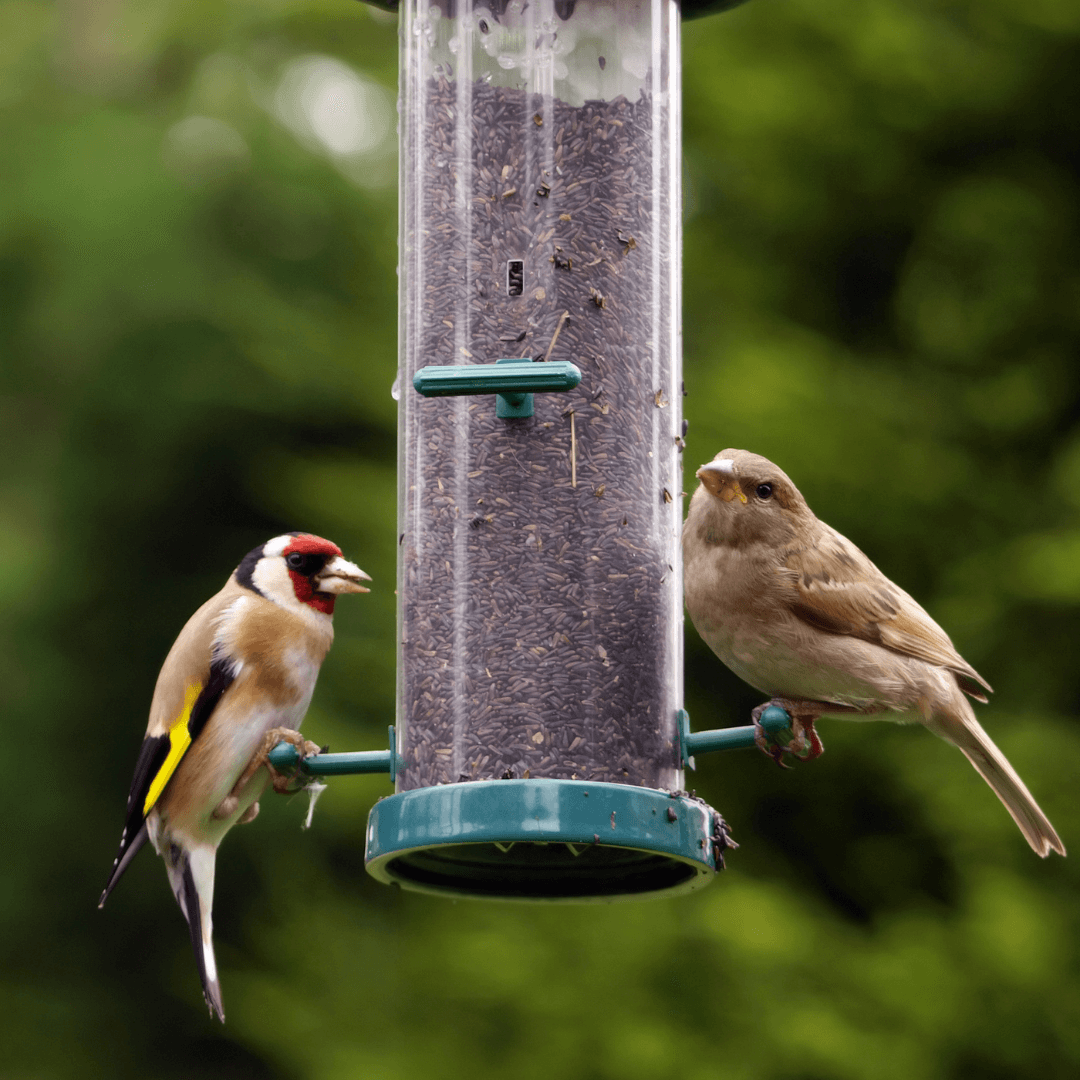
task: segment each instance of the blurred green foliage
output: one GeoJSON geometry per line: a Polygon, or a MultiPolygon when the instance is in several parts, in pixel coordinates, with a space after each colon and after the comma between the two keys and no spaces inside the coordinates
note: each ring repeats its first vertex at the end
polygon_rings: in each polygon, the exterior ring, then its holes
{"type": "MultiPolygon", "coordinates": [[[[921,730],[832,723],[820,762],[783,774],[756,754],[705,760],[690,782],[728,817],[742,846],[712,888],[682,900],[589,909],[441,903],[376,886],[363,872],[363,821],[383,779],[337,780],[305,835],[297,802],[269,800],[256,827],[231,834],[219,862],[215,926],[229,1025],[208,1021],[181,918],[158,860],[143,854],[101,914],[93,906],[114,852],[130,773],[158,666],[180,625],[250,547],[288,527],[329,534],[376,579],[372,595],[344,605],[306,729],[338,749],[381,746],[394,697],[396,227],[392,109],[397,64],[395,19],[348,1],[5,0],[0,22],[0,705],[9,763],[0,904],[0,1072],[6,1079],[576,1077],[783,1080],[1069,1078],[1080,1075],[1080,910],[1075,859],[1039,862],[962,756],[921,730]],[[280,90],[320,64],[360,93],[383,125],[362,148],[328,148],[288,114],[280,90]]],[[[685,27],[687,473],[725,446],[749,446],[785,466],[816,509],[926,604],[998,692],[982,716],[1068,843],[1080,848],[1077,615],[1080,599],[1079,244],[1080,8],[1071,0],[757,0],[685,27]]],[[[697,728],[743,722],[756,699],[687,631],[687,700],[697,728]]]]}

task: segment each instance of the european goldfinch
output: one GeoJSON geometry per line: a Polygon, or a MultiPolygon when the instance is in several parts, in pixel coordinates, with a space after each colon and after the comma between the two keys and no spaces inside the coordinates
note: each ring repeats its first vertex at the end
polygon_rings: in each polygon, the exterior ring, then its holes
{"type": "Polygon", "coordinates": [[[368,592],[361,582],[370,580],[334,543],[310,534],[292,533],[274,538],[247,554],[222,589],[191,616],[168,654],[157,680],[148,724],[128,798],[126,820],[118,852],[98,906],[102,905],[135,855],[148,839],[165,861],[170,884],[189,927],[205,998],[212,1013],[225,1021],[212,941],[212,907],[216,849],[233,824],[251,822],[260,810],[257,801],[270,781],[277,792],[289,792],[291,778],[275,772],[265,756],[281,739],[295,744],[303,754],[318,751],[297,733],[308,707],[319,671],[333,639],[332,616],[337,594],[368,592]]]}
{"type": "Polygon", "coordinates": [[[991,687],[959,654],[945,632],[910,595],[890,581],[854,544],[816,517],[789,477],[769,460],[744,450],[727,449],[697,471],[700,484],[692,499],[683,532],[684,575],[687,610],[701,637],[732,671],[790,713],[800,744],[809,736],[809,756],[821,752],[813,723],[820,716],[872,717],[904,723],[917,722],[959,748],[998,796],[1037,855],[1066,854],[1060,838],[1014,769],[978,722],[967,697],[986,703],[991,687]]]}

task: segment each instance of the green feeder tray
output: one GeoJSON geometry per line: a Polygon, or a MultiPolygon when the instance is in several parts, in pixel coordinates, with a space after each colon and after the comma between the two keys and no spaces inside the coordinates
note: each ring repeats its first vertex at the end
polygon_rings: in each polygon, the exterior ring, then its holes
{"type": "Polygon", "coordinates": [[[551,779],[520,779],[472,782],[415,789],[379,801],[370,813],[367,832],[367,869],[377,880],[415,891],[458,897],[520,901],[604,902],[686,892],[706,885],[715,874],[714,840],[715,812],[700,800],[650,789],[617,784],[551,779]]]}

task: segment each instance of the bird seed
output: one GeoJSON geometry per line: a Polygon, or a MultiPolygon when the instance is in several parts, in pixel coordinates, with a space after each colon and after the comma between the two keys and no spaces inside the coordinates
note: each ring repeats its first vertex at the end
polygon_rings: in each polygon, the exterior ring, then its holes
{"type": "Polygon", "coordinates": [[[681,491],[679,363],[671,320],[679,267],[672,264],[670,176],[653,174],[669,160],[668,147],[656,145],[650,98],[588,101],[581,106],[479,81],[463,88],[438,69],[427,88],[426,107],[405,118],[408,145],[423,148],[421,178],[405,184],[403,270],[408,288],[402,466],[401,650],[399,720],[405,769],[398,774],[399,791],[457,781],[529,776],[679,788],[676,713],[681,704],[681,591],[676,550],[680,515],[670,493],[681,491]],[[532,418],[498,419],[493,396],[424,399],[410,389],[415,370],[429,364],[488,363],[506,357],[575,362],[584,374],[580,386],[567,394],[537,394],[532,418]]]}

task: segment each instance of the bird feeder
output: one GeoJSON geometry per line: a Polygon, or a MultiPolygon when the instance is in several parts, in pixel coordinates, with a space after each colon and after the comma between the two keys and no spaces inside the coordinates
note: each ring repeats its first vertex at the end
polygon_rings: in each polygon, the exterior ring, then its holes
{"type": "Polygon", "coordinates": [[[392,770],[397,793],[376,803],[368,821],[366,863],[377,880],[435,894],[528,900],[612,900],[686,891],[707,883],[721,863],[728,834],[717,812],[681,789],[691,752],[752,743],[752,730],[691,736],[682,706],[681,451],[680,9],[672,0],[405,0],[401,3],[398,664],[397,721],[389,753],[364,756],[363,768],[392,770]]]}

